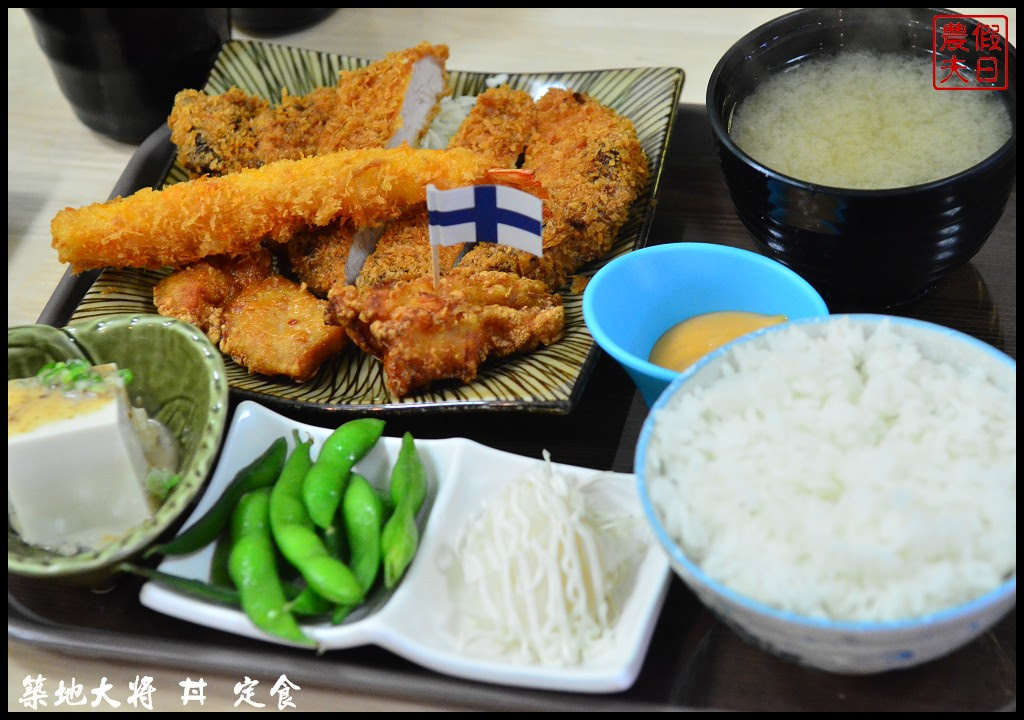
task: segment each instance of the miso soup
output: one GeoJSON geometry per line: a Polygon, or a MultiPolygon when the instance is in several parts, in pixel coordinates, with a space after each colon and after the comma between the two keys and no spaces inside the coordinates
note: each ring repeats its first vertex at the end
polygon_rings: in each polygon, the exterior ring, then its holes
{"type": "Polygon", "coordinates": [[[905,187],[939,180],[967,169],[996,152],[1011,136],[1012,126],[1007,106],[999,91],[982,90],[968,91],[935,90],[930,57],[862,52],[849,52],[829,58],[813,59],[768,79],[738,106],[731,121],[730,136],[743,151],[767,167],[795,179],[838,188],[871,189],[905,187]]]}

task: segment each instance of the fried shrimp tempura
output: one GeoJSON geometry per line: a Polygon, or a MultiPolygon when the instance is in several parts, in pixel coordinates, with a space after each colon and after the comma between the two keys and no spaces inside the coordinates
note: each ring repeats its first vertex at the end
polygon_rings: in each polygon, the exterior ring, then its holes
{"type": "Polygon", "coordinates": [[[169,119],[172,141],[178,148],[178,163],[193,176],[219,175],[259,166],[282,159],[294,159],[341,150],[399,146],[403,141],[413,144],[420,139],[438,110],[440,98],[450,92],[445,66],[448,56],[447,46],[424,43],[392,54],[361,69],[341,72],[335,87],[318,88],[306,95],[289,95],[286,88],[277,107],[235,88],[215,96],[194,89],[178,92],[169,119]]]}
{"type": "Polygon", "coordinates": [[[486,173],[491,162],[485,157],[467,150],[418,150],[403,146],[397,148],[344,151],[300,160],[286,160],[216,178],[202,178],[172,185],[160,191],[143,189],[133,195],[80,208],[60,210],[51,223],[52,243],[61,262],[70,263],[74,272],[106,267],[160,268],[166,266],[180,267],[213,255],[241,256],[256,251],[266,239],[285,243],[298,232],[312,226],[320,227],[344,217],[357,226],[369,226],[397,217],[413,205],[424,202],[427,183],[446,189],[474,183],[486,173]]]}
{"type": "Polygon", "coordinates": [[[327,322],[346,327],[349,336],[357,346],[382,360],[389,392],[400,398],[435,381],[451,378],[469,382],[476,377],[480,366],[486,359],[532,350],[560,339],[564,325],[564,311],[560,296],[549,292],[543,283],[500,272],[462,273],[457,269],[442,278],[437,289],[428,276],[360,289],[350,285],[334,287],[328,299],[327,322]]]}

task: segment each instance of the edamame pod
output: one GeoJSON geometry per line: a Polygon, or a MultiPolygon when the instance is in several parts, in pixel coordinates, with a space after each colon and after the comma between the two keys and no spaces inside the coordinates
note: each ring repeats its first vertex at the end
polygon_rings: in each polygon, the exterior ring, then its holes
{"type": "Polygon", "coordinates": [[[310,587],[322,597],[332,602],[342,604],[357,604],[363,600],[364,593],[350,568],[329,554],[322,541],[313,530],[300,524],[291,524],[280,527],[275,535],[278,546],[284,556],[300,573],[310,587]]]}
{"type": "Polygon", "coordinates": [[[385,587],[391,589],[396,585],[415,555],[418,546],[419,532],[415,518],[425,499],[427,488],[425,468],[419,455],[412,435],[408,432],[403,436],[401,448],[390,478],[390,496],[396,508],[382,530],[381,547],[385,587]]]}
{"type": "Polygon", "coordinates": [[[307,511],[316,526],[324,529],[329,526],[341,502],[345,485],[352,467],[370,451],[382,435],[385,421],[374,418],[361,418],[344,423],[327,438],[305,480],[302,495],[307,511]]]}
{"type": "Polygon", "coordinates": [[[269,517],[270,489],[264,488],[247,493],[240,498],[232,517],[232,532],[233,542],[229,558],[229,573],[239,593],[242,608],[256,626],[267,632],[301,645],[315,646],[315,642],[303,633],[294,617],[286,608],[287,599],[277,571],[275,551],[271,536],[269,517]]]}
{"type": "Polygon", "coordinates": [[[201,600],[236,607],[240,606],[240,595],[234,587],[227,587],[190,578],[183,577],[127,563],[123,563],[117,567],[121,571],[137,575],[201,600]]]}
{"type": "Polygon", "coordinates": [[[343,499],[342,512],[346,536],[350,550],[349,564],[365,593],[371,588],[378,575],[381,563],[381,539],[383,510],[380,499],[372,485],[361,475],[353,472],[343,499]]]}
{"type": "Polygon", "coordinates": [[[167,555],[182,555],[194,552],[213,542],[226,526],[240,497],[251,490],[271,486],[277,479],[281,471],[287,455],[287,440],[282,436],[276,440],[258,458],[238,472],[222,495],[201,518],[187,528],[179,535],[166,543],[152,547],[145,554],[146,558],[158,552],[167,555]]]}
{"type": "MultiPolygon", "coordinates": [[[[352,473],[342,501],[342,512],[343,524],[350,553],[349,564],[364,593],[371,589],[380,571],[381,563],[381,535],[383,523],[383,505],[376,489],[362,476],[356,473],[352,473]]],[[[341,623],[354,608],[349,606],[338,606],[331,621],[336,624],[341,623]]]]}
{"type": "Polygon", "coordinates": [[[390,589],[395,587],[416,553],[419,537],[419,532],[409,504],[401,504],[383,528],[381,541],[385,588],[390,589]]]}
{"type": "Polygon", "coordinates": [[[411,433],[407,432],[403,436],[400,451],[391,473],[389,490],[392,502],[396,508],[403,501],[408,502],[412,508],[413,515],[418,513],[426,497],[427,485],[425,468],[415,446],[415,442],[411,433]]]}
{"type": "Polygon", "coordinates": [[[331,603],[322,597],[312,588],[307,586],[300,591],[288,604],[288,608],[293,614],[303,616],[316,616],[324,614],[331,609],[331,603]]]}
{"type": "Polygon", "coordinates": [[[322,598],[334,603],[350,604],[361,602],[364,594],[351,570],[338,559],[330,554],[315,529],[302,498],[303,483],[311,468],[311,441],[305,441],[295,447],[271,492],[269,512],[271,533],[281,553],[301,575],[309,587],[322,598]]]}

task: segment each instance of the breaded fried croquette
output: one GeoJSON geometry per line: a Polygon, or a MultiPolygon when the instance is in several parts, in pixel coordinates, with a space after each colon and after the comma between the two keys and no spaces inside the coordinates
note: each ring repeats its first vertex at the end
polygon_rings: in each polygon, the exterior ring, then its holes
{"type": "Polygon", "coordinates": [[[286,88],[277,107],[234,88],[218,96],[191,89],[178,93],[169,120],[173,142],[178,148],[178,163],[193,176],[224,174],[284,159],[295,159],[342,150],[397,146],[404,142],[414,144],[422,137],[439,107],[439,100],[450,91],[444,66],[449,54],[447,46],[424,43],[392,54],[363,68],[340,72],[335,87],[318,88],[306,95],[289,95],[286,88]]]}
{"type": "Polygon", "coordinates": [[[318,299],[302,286],[279,275],[271,275],[246,285],[223,310],[220,350],[251,372],[272,376],[284,376],[300,382],[311,378],[325,361],[342,350],[347,341],[344,329],[324,324],[326,301],[318,299]]]}
{"type": "Polygon", "coordinates": [[[536,128],[536,109],[532,97],[524,91],[512,89],[507,84],[488,89],[479,95],[473,107],[448,144],[449,148],[466,148],[488,156],[494,161],[494,168],[513,168],[517,166],[536,128]]]}
{"type": "Polygon", "coordinates": [[[460,268],[504,271],[542,280],[551,289],[560,288],[581,266],[606,254],[627,217],[632,204],[646,185],[649,175],[648,163],[632,123],[587,95],[562,89],[551,89],[537,103],[537,129],[530,141],[523,167],[531,171],[546,192],[542,258],[505,246],[479,245],[471,249],[459,263],[460,268]]]}
{"type": "Polygon", "coordinates": [[[350,285],[334,287],[328,299],[327,320],[345,327],[350,338],[357,346],[380,359],[384,368],[387,387],[394,396],[399,398],[436,381],[449,378],[469,382],[476,377],[480,366],[486,359],[524,352],[552,343],[561,337],[564,325],[564,311],[560,296],[551,292],[540,282],[505,273],[485,272],[462,273],[458,268],[442,278],[436,289],[429,275],[361,289],[350,285]]]}
{"type": "Polygon", "coordinates": [[[178,149],[178,163],[193,176],[222,174],[248,167],[256,167],[264,163],[259,154],[258,144],[251,126],[254,118],[270,110],[269,103],[233,87],[224,93],[212,96],[197,90],[182,90],[176,94],[168,123],[171,130],[171,140],[178,149]]]}
{"type": "Polygon", "coordinates": [[[398,148],[343,151],[299,160],[285,160],[215,178],[203,178],[171,185],[160,191],[144,189],[128,197],[59,212],[51,222],[52,242],[61,262],[70,263],[74,272],[106,267],[160,268],[165,266],[180,267],[213,255],[244,256],[258,249],[265,240],[284,242],[310,226],[322,227],[342,217],[359,226],[370,226],[398,217],[409,208],[425,201],[425,185],[432,184],[443,189],[472,184],[484,176],[490,164],[488,158],[466,150],[416,150],[404,145],[398,148]]]}

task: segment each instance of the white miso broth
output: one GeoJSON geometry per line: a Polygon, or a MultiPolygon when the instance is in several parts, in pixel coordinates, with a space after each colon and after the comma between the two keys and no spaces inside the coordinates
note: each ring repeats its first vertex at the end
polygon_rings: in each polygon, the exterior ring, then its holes
{"type": "Polygon", "coordinates": [[[933,87],[931,57],[864,52],[842,53],[833,57],[810,60],[766,80],[736,108],[730,126],[730,136],[744,152],[769,168],[796,179],[827,186],[852,189],[879,189],[911,186],[938,180],[968,169],[997,151],[1011,137],[1012,125],[1006,104],[998,91],[966,91],[938,90],[933,87]]]}

